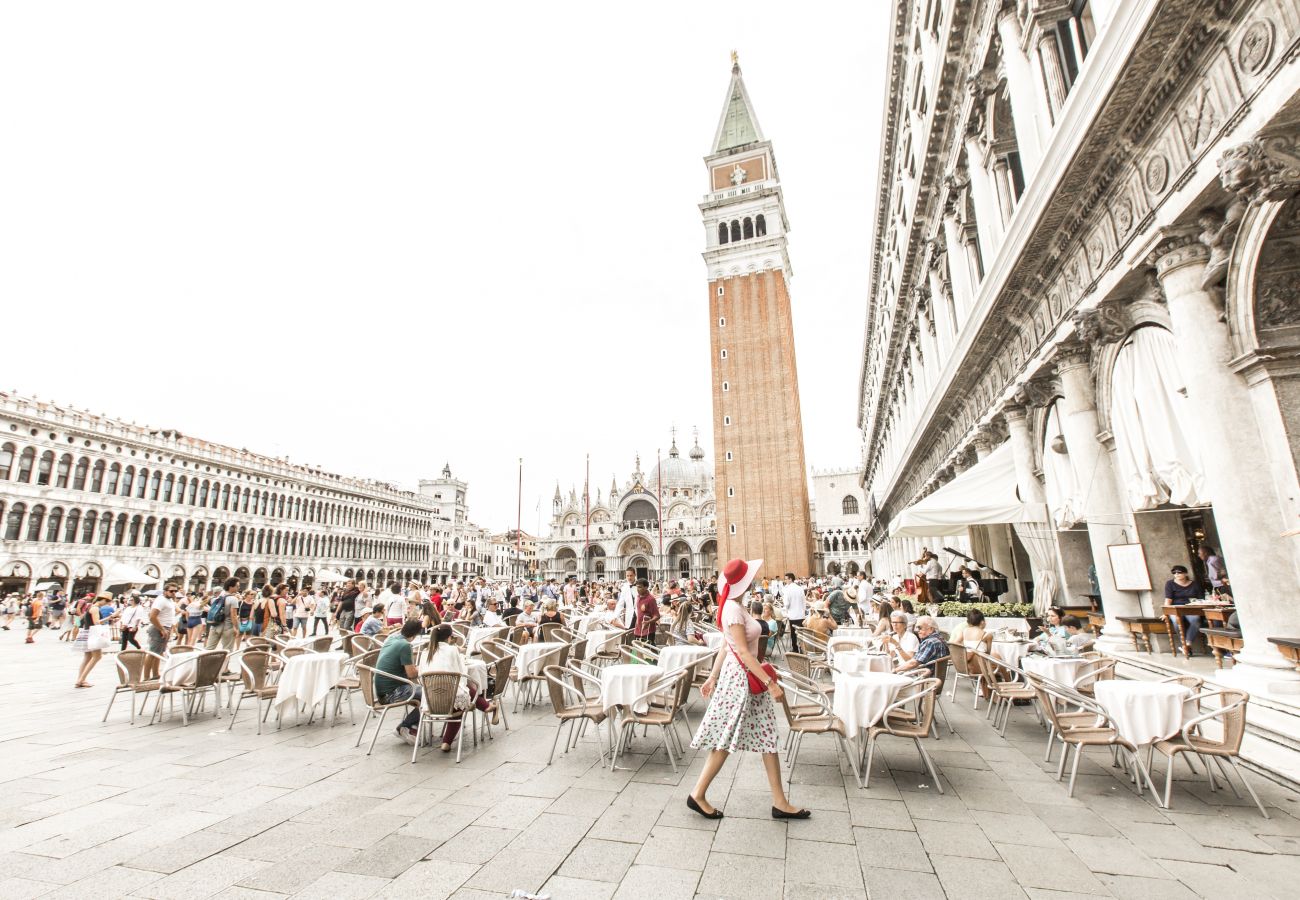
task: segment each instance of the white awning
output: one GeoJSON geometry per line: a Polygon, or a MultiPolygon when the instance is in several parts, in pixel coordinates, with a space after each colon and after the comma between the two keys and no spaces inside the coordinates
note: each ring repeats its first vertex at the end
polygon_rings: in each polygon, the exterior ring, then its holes
{"type": "Polygon", "coordinates": [[[108,566],[103,581],[104,586],[131,584],[155,584],[159,582],[159,578],[140,571],[133,566],[120,561],[112,561],[108,566]]]}
{"type": "Polygon", "coordinates": [[[1014,459],[1009,443],[1004,443],[975,465],[933,493],[903,511],[891,521],[890,535],[922,537],[960,535],[968,526],[1047,521],[1046,506],[1041,503],[1026,504],[1019,500],[1014,459]]]}

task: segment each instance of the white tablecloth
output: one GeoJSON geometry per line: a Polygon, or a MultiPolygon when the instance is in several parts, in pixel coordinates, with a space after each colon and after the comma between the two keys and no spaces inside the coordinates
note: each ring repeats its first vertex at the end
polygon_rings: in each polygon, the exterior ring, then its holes
{"type": "MultiPolygon", "coordinates": [[[[483,690],[487,683],[487,665],[481,659],[465,659],[467,668],[466,681],[475,685],[479,691],[483,690]]],[[[426,664],[420,665],[420,673],[423,674],[428,671],[433,671],[426,664]]]]}
{"type": "Polygon", "coordinates": [[[192,651],[179,654],[167,654],[159,667],[161,680],[168,685],[192,684],[195,680],[196,674],[195,655],[192,651]],[[167,671],[169,666],[176,665],[171,671],[167,671]]]}
{"type": "Polygon", "coordinates": [[[484,640],[490,638],[498,632],[502,626],[490,627],[480,626],[470,628],[468,640],[468,652],[472,654],[478,652],[480,643],[484,640]]]}
{"type": "Polygon", "coordinates": [[[578,634],[585,634],[590,626],[599,619],[599,614],[595,613],[590,613],[582,615],[571,617],[568,620],[571,630],[578,634]]]}
{"type": "Polygon", "coordinates": [[[1195,715],[1194,703],[1186,703],[1193,692],[1185,686],[1170,683],[1113,680],[1095,682],[1094,689],[1097,702],[1111,717],[1120,735],[1130,742],[1139,746],[1170,738],[1178,734],[1186,718],[1195,715]]]}
{"type": "MultiPolygon", "coordinates": [[[[647,691],[652,681],[666,673],[664,667],[636,664],[617,664],[604,667],[601,671],[601,705],[607,712],[616,706],[629,706],[638,697],[647,691]]],[[[633,711],[643,714],[648,708],[648,702],[643,702],[633,711]]]]}
{"type": "Polygon", "coordinates": [[[855,674],[865,672],[891,672],[893,667],[889,655],[874,653],[864,650],[841,650],[834,659],[835,668],[847,674],[855,674]]]}
{"type": "Polygon", "coordinates": [[[585,655],[589,658],[606,649],[611,641],[616,643],[620,639],[623,631],[596,629],[586,633],[588,641],[585,655]]]}
{"type": "Polygon", "coordinates": [[[890,673],[868,672],[858,674],[846,675],[837,673],[834,677],[835,691],[832,702],[833,713],[845,722],[849,735],[854,736],[860,730],[878,723],[888,705],[896,699],[899,690],[902,686],[913,683],[908,677],[890,673]]]}
{"type": "Polygon", "coordinates": [[[280,708],[290,704],[300,704],[309,708],[323,701],[340,679],[343,665],[347,658],[343,652],[305,653],[288,659],[278,681],[275,705],[280,708]]]}
{"type": "Polygon", "coordinates": [[[704,638],[706,645],[710,648],[715,650],[722,644],[723,636],[721,632],[717,631],[709,631],[704,633],[704,638]]]}
{"type": "MultiPolygon", "coordinates": [[[[543,666],[541,660],[548,652],[560,649],[566,646],[563,642],[538,642],[521,646],[515,658],[515,666],[520,676],[529,675],[538,675],[543,666]]],[[[545,664],[558,664],[557,659],[545,664]]]]}
{"type": "Polygon", "coordinates": [[[859,651],[867,647],[871,635],[841,635],[838,630],[827,642],[827,655],[828,661],[835,661],[837,653],[859,651]]]}
{"type": "Polygon", "coordinates": [[[716,650],[707,646],[691,645],[672,645],[661,649],[659,657],[659,666],[669,672],[702,658],[711,658],[716,654],[716,650]]]}
{"type": "Polygon", "coordinates": [[[991,645],[991,655],[1013,668],[1019,668],[1028,651],[1030,642],[1008,641],[1002,641],[994,640],[991,645]]]}
{"type": "Polygon", "coordinates": [[[1080,673],[1092,660],[1079,658],[1060,657],[1026,656],[1021,662],[1021,667],[1024,671],[1032,673],[1070,687],[1079,687],[1075,683],[1080,673]]]}
{"type": "Polygon", "coordinates": [[[859,641],[864,643],[873,636],[873,629],[860,627],[844,626],[836,629],[831,638],[847,638],[859,641]]]}

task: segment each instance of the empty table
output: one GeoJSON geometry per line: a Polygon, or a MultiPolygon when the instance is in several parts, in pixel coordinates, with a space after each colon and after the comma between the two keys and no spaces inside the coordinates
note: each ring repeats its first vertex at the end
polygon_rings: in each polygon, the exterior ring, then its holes
{"type": "Polygon", "coordinates": [[[1145,745],[1170,738],[1178,734],[1187,718],[1196,714],[1195,702],[1187,702],[1193,693],[1189,688],[1173,683],[1111,680],[1096,682],[1093,688],[1097,702],[1109,715],[1121,737],[1138,746],[1145,745]]]}
{"type": "Polygon", "coordinates": [[[298,704],[310,708],[323,701],[340,680],[343,665],[347,658],[343,652],[305,653],[288,659],[278,681],[275,705],[281,709],[290,704],[298,704]]]}
{"type": "Polygon", "coordinates": [[[884,672],[865,672],[854,674],[837,673],[834,678],[835,690],[832,702],[833,713],[845,722],[848,734],[853,737],[860,730],[878,724],[885,710],[897,697],[900,688],[914,682],[905,676],[884,672]]]}
{"type": "Polygon", "coordinates": [[[891,658],[885,654],[872,652],[867,650],[841,650],[835,657],[834,662],[835,668],[845,674],[856,674],[866,672],[892,672],[891,658]]]}
{"type": "Polygon", "coordinates": [[[662,648],[659,655],[659,664],[661,668],[670,671],[704,658],[711,658],[716,655],[716,650],[707,646],[693,645],[673,645],[662,648]]]}
{"type": "MultiPolygon", "coordinates": [[[[1063,685],[1076,688],[1081,685],[1075,683],[1080,679],[1080,672],[1094,660],[1082,658],[1066,657],[1026,656],[1021,661],[1022,671],[1029,672],[1063,685]]],[[[1084,678],[1085,683],[1092,679],[1084,678]]]]}
{"type": "Polygon", "coordinates": [[[994,640],[991,644],[991,655],[1000,660],[1011,668],[1019,668],[1028,651],[1030,645],[1029,641],[1009,640],[994,640]]]}
{"type": "Polygon", "coordinates": [[[543,664],[543,660],[550,652],[563,649],[567,645],[562,642],[538,642],[521,646],[515,657],[515,666],[520,677],[539,674],[544,665],[558,664],[557,658],[543,664]]]}
{"type": "Polygon", "coordinates": [[[587,642],[586,655],[590,657],[610,648],[611,643],[616,644],[624,632],[616,630],[595,629],[587,632],[587,642]]]}
{"type": "Polygon", "coordinates": [[[470,629],[468,639],[468,652],[473,653],[477,652],[482,641],[493,637],[502,630],[501,626],[494,627],[478,626],[470,629]]]}
{"type": "MultiPolygon", "coordinates": [[[[661,666],[634,664],[617,664],[604,667],[601,671],[601,707],[608,712],[616,707],[631,707],[635,700],[646,692],[653,681],[665,674],[667,670],[661,666]]],[[[648,708],[648,702],[644,700],[634,707],[634,713],[645,713],[648,708]]]]}

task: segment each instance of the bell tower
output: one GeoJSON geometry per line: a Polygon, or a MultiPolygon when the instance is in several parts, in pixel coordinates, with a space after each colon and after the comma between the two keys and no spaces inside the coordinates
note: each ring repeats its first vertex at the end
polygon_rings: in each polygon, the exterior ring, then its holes
{"type": "Polygon", "coordinates": [[[800,576],[813,573],[813,546],[789,287],[792,274],[785,237],[789,230],[772,144],[764,136],[748,95],[737,58],[733,52],[730,86],[709,156],[704,157],[710,186],[700,206],[705,228],[710,320],[718,560],[763,558],[763,574],[772,578],[788,571],[800,576]]]}

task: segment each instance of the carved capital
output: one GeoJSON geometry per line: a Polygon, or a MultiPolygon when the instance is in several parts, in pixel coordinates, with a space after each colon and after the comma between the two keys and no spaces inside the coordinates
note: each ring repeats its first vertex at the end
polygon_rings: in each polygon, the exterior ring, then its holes
{"type": "Polygon", "coordinates": [[[1293,135],[1275,135],[1244,142],[1225,151],[1218,162],[1220,183],[1225,190],[1247,203],[1270,201],[1284,201],[1300,192],[1300,139],[1293,135]]]}
{"type": "Polygon", "coordinates": [[[1084,343],[1091,346],[1098,347],[1121,340],[1128,332],[1130,323],[1119,304],[1112,302],[1105,302],[1091,308],[1076,310],[1072,316],[1076,336],[1084,343]]]}
{"type": "Polygon", "coordinates": [[[1205,262],[1209,257],[1209,250],[1194,232],[1194,228],[1161,229],[1157,242],[1145,257],[1145,263],[1153,268],[1161,279],[1169,273],[1186,265],[1205,262]]]}
{"type": "Polygon", "coordinates": [[[1058,346],[1054,361],[1056,372],[1060,374],[1080,366],[1088,368],[1091,357],[1090,350],[1087,344],[1075,339],[1069,339],[1058,346]]]}
{"type": "Polygon", "coordinates": [[[1019,386],[1013,396],[1013,404],[1018,407],[1029,408],[1045,408],[1050,404],[1055,394],[1053,386],[1050,382],[1040,379],[1035,379],[1026,382],[1019,386]]]}
{"type": "Polygon", "coordinates": [[[1002,407],[1002,415],[1006,422],[1009,430],[1017,425],[1026,421],[1030,411],[1028,406],[1020,404],[1013,399],[1002,407]]]}

